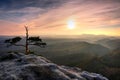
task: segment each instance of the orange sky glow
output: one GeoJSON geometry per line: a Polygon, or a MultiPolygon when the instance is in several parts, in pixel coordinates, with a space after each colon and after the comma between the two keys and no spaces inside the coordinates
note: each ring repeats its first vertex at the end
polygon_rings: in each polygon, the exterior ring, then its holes
{"type": "MultiPolygon", "coordinates": [[[[48,8],[44,7],[36,6],[38,7],[32,6],[27,6],[16,9],[12,8],[11,10],[5,11],[4,10],[0,11],[1,16],[0,19],[0,35],[5,35],[9,36],[18,35],[25,35],[25,31],[24,27],[26,24],[29,28],[29,34],[32,35],[77,35],[86,34],[105,35],[116,36],[120,36],[120,13],[119,15],[120,9],[120,0],[118,3],[117,0],[113,1],[114,0],[100,0],[102,1],[92,0],[94,1],[87,0],[83,2],[83,0],[66,0],[66,2],[62,2],[62,1],[57,3],[56,2],[54,6],[52,2],[51,4],[53,5],[52,7],[48,6],[48,8]],[[69,29],[68,26],[68,22],[73,19],[74,27],[73,29],[69,29]],[[8,14],[9,14],[9,16],[5,16],[8,14]],[[59,3],[59,5],[57,4],[59,3]],[[3,14],[4,13],[6,14],[3,14]],[[18,15],[19,14],[21,15],[18,15]]],[[[14,3],[14,4],[19,5],[18,3],[14,3]]],[[[49,0],[51,1],[53,0],[49,0]]],[[[13,5],[12,3],[11,5],[13,5]]]]}

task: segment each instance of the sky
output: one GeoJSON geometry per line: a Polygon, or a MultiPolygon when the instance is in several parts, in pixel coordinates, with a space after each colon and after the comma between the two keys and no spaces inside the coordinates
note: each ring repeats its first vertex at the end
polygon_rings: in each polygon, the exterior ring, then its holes
{"type": "Polygon", "coordinates": [[[9,36],[14,35],[25,35],[25,31],[24,26],[28,26],[29,28],[29,34],[32,35],[77,35],[86,34],[105,35],[120,36],[120,0],[0,0],[0,35],[5,35],[9,36]],[[71,29],[70,27],[71,25],[71,29]]]}

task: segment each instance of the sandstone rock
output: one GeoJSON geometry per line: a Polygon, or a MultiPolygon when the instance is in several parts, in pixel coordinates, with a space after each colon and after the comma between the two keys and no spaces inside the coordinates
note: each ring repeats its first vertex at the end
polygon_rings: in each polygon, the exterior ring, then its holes
{"type": "Polygon", "coordinates": [[[34,54],[25,55],[21,53],[15,53],[17,54],[13,53],[5,53],[7,54],[3,54],[1,55],[0,53],[0,80],[108,80],[107,78],[102,76],[102,75],[94,73],[90,73],[85,71],[83,71],[79,68],[75,67],[61,66],[58,65],[53,63],[45,58],[40,56],[32,55],[34,54]]]}

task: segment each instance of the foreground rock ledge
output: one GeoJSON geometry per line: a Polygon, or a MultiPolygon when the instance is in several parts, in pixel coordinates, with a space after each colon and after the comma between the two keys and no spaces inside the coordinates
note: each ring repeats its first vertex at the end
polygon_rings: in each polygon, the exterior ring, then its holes
{"type": "Polygon", "coordinates": [[[25,55],[21,53],[16,53],[18,54],[12,53],[7,53],[5,54],[0,54],[0,80],[108,80],[107,78],[102,76],[102,75],[94,73],[90,73],[86,71],[80,71],[82,70],[76,67],[59,66],[55,64],[43,57],[34,55],[33,54],[27,55],[25,55]]]}

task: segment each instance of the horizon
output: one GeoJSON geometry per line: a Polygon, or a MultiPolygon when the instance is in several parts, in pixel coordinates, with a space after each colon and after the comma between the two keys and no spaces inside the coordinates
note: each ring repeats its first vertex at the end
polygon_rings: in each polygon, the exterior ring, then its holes
{"type": "Polygon", "coordinates": [[[25,25],[29,27],[29,34],[32,35],[49,35],[47,36],[54,35],[79,35],[86,34],[101,35],[116,36],[120,36],[120,5],[120,1],[116,0],[91,0],[93,1],[87,0],[42,0],[19,0],[21,1],[13,0],[1,0],[0,3],[0,28],[0,35],[12,36],[23,35],[25,34],[24,24],[25,25]]]}
{"type": "Polygon", "coordinates": [[[120,58],[120,0],[0,0],[0,80],[32,80],[79,80],[120,80],[120,62],[119,64],[120,58]]]}
{"type": "MultiPolygon", "coordinates": [[[[106,37],[104,38],[110,37],[119,38],[120,36],[114,36],[106,35],[102,35],[88,34],[83,34],[79,35],[28,35],[31,36],[38,36],[44,38],[74,38],[72,39],[77,38],[83,38],[92,37],[96,37],[100,38],[101,37],[106,37]]],[[[18,36],[25,37],[25,35],[0,35],[0,37],[14,37],[18,36]]]]}

